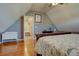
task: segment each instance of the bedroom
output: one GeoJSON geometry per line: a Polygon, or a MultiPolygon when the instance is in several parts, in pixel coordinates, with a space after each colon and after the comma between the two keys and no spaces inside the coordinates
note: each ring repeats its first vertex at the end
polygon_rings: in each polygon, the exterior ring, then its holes
{"type": "Polygon", "coordinates": [[[1,4],[0,5],[0,16],[1,14],[0,19],[0,56],[35,56],[39,55],[46,56],[64,56],[62,55],[66,56],[79,55],[79,47],[78,49],[79,41],[78,39],[79,35],[78,37],[79,31],[79,16],[78,18],[79,14],[79,3],[9,3],[11,4],[7,3],[3,3],[1,4]]]}

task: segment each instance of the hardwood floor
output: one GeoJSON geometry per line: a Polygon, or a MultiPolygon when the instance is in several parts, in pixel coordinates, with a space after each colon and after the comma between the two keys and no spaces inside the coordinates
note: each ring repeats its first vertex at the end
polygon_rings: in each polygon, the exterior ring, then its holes
{"type": "Polygon", "coordinates": [[[0,44],[0,56],[36,56],[36,54],[34,50],[35,42],[36,41],[32,39],[28,39],[23,41],[16,43],[18,42],[14,42],[8,43],[0,44]]]}

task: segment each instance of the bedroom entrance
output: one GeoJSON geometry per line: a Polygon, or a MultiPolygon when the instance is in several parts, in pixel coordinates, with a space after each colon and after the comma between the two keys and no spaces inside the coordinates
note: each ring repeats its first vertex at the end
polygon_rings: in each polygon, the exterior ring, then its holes
{"type": "Polygon", "coordinates": [[[31,55],[32,56],[37,54],[34,52],[34,50],[35,40],[33,40],[34,36],[34,16],[24,16],[24,47],[25,55],[29,55],[27,56],[31,55]]]}
{"type": "Polygon", "coordinates": [[[27,38],[32,39],[34,36],[34,17],[32,16],[24,16],[24,39],[29,39],[27,38]]]}

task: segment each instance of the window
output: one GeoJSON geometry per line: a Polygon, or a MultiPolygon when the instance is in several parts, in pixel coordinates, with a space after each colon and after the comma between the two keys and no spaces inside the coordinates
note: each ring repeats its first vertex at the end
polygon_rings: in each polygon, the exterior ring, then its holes
{"type": "Polygon", "coordinates": [[[35,14],[35,22],[37,23],[41,23],[42,22],[42,18],[40,14],[35,14]]]}

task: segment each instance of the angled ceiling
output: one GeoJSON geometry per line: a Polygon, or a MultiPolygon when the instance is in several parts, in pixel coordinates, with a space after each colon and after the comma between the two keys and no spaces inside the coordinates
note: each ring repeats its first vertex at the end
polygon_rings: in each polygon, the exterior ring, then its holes
{"type": "Polygon", "coordinates": [[[77,3],[69,3],[59,4],[55,6],[51,6],[50,3],[43,3],[39,4],[41,3],[35,3],[37,4],[32,4],[31,9],[30,7],[30,11],[43,12],[47,14],[52,22],[53,23],[55,24],[59,31],[66,31],[79,32],[79,4],[77,3]]]}
{"type": "Polygon", "coordinates": [[[47,7],[51,4],[47,3],[46,4],[42,3],[41,4],[39,3],[34,4],[30,3],[0,3],[0,32],[3,32],[9,27],[16,21],[19,20],[20,17],[29,11],[43,12],[46,12],[49,8],[47,7]],[[46,9],[45,10],[45,8],[46,8],[46,9]],[[48,8],[48,9],[47,10],[47,8],[48,8]]]}
{"type": "Polygon", "coordinates": [[[29,11],[32,11],[45,13],[51,9],[52,8],[51,3],[33,3],[29,11]]]}
{"type": "Polygon", "coordinates": [[[77,3],[70,3],[68,4],[58,5],[54,8],[52,8],[49,12],[48,10],[47,14],[53,23],[55,24],[59,31],[66,31],[79,32],[79,4],[77,3]]]}
{"type": "Polygon", "coordinates": [[[26,4],[22,3],[18,4],[20,3],[0,3],[0,32],[3,32],[15,22],[18,20],[19,20],[19,18],[27,12],[28,12],[29,8],[30,10],[31,4],[26,4]]]}
{"type": "Polygon", "coordinates": [[[0,32],[3,32],[4,31],[10,26],[17,20],[19,19],[22,14],[23,16],[26,12],[31,11],[33,11],[45,13],[49,16],[50,19],[56,26],[60,31],[74,31],[79,32],[79,4],[72,3],[60,5],[52,6],[51,7],[50,3],[32,3],[34,4],[27,3],[23,4],[25,3],[21,4],[23,3],[17,4],[19,3],[13,4],[15,3],[11,4],[5,3],[4,4],[0,4],[0,32]]]}

